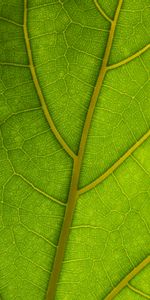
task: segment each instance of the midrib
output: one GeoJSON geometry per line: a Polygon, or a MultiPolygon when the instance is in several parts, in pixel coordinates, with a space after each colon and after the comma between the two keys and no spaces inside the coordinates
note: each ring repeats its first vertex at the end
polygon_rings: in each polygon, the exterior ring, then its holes
{"type": "Polygon", "coordinates": [[[93,93],[88,110],[85,121],[82,133],[81,138],[78,155],[76,156],[71,150],[62,138],[54,125],[50,115],[41,90],[36,73],[33,61],[30,43],[28,34],[27,25],[27,0],[24,0],[24,31],[25,39],[29,61],[29,65],[34,83],[36,90],[38,95],[46,118],[55,136],[67,153],[73,158],[74,162],[69,194],[63,223],[60,235],[56,253],[55,257],[52,271],[47,291],[46,300],[54,300],[55,298],[56,291],[63,260],[66,247],[68,239],[70,228],[72,221],[76,204],[77,199],[79,195],[78,186],[80,176],[80,172],[84,155],[88,135],[90,128],[93,115],[100,91],[108,68],[107,67],[115,31],[119,15],[123,0],[119,0],[114,19],[111,24],[110,30],[107,42],[102,64],[93,93]]]}
{"type": "Polygon", "coordinates": [[[69,194],[63,223],[60,235],[51,275],[46,296],[46,300],[54,300],[55,298],[56,291],[63,260],[66,247],[68,239],[70,229],[78,196],[78,185],[80,176],[80,172],[84,155],[87,139],[93,115],[98,98],[103,82],[107,69],[107,65],[109,58],[114,36],[115,30],[117,23],[123,0],[119,0],[119,2],[115,14],[114,21],[112,22],[109,34],[105,51],[101,68],[98,77],[91,99],[88,111],[86,117],[82,133],[81,138],[78,155],[74,159],[74,163],[71,182],[69,194]]]}

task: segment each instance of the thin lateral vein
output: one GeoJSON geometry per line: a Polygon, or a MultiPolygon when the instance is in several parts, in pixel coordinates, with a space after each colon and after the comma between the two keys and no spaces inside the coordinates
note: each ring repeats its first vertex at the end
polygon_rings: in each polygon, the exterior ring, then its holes
{"type": "Polygon", "coordinates": [[[10,23],[19,27],[23,27],[23,24],[18,23],[12,20],[10,20],[4,17],[0,17],[0,20],[2,20],[6,22],[10,23]]]}
{"type": "Polygon", "coordinates": [[[13,63],[9,62],[11,63],[7,62],[0,62],[0,65],[8,66],[17,67],[29,68],[29,65],[20,64],[16,63],[13,63]]]}
{"type": "Polygon", "coordinates": [[[93,0],[96,7],[100,13],[108,22],[112,23],[113,21],[104,11],[101,7],[99,3],[98,4],[98,0],[93,0]]]}
{"type": "Polygon", "coordinates": [[[116,170],[130,155],[141,145],[150,137],[150,130],[140,138],[125,154],[121,157],[104,173],[98,178],[89,184],[85,186],[78,191],[79,194],[82,194],[92,189],[102,182],[104,180],[116,170]]]}
{"type": "Polygon", "coordinates": [[[69,235],[73,217],[75,209],[78,196],[78,186],[80,175],[81,168],[85,150],[88,135],[90,128],[93,115],[95,108],[99,95],[107,69],[106,69],[109,58],[114,36],[117,23],[123,0],[119,0],[118,6],[115,13],[114,21],[112,22],[107,42],[103,59],[101,67],[98,76],[95,87],[94,86],[93,92],[90,103],[87,113],[81,137],[79,148],[78,155],[74,161],[74,163],[71,181],[69,194],[68,196],[68,200],[65,213],[57,249],[55,257],[52,271],[47,290],[46,300],[54,300],[55,298],[56,291],[60,273],[68,240],[69,235]]]}
{"type": "Polygon", "coordinates": [[[146,258],[137,266],[122,280],[120,282],[105,298],[104,300],[111,300],[115,298],[121,291],[121,290],[127,286],[129,281],[131,280],[147,266],[150,262],[150,256],[149,256],[146,258]]]}
{"type": "Polygon", "coordinates": [[[32,233],[38,237],[42,239],[46,242],[51,246],[55,248],[57,248],[57,245],[56,245],[45,237],[40,234],[39,233],[34,231],[30,229],[23,223],[22,224],[22,225],[27,231],[32,233]]]}
{"type": "Polygon", "coordinates": [[[76,155],[75,154],[67,144],[62,137],[56,127],[51,117],[46,103],[38,80],[33,61],[32,52],[29,38],[27,26],[27,6],[28,0],[24,0],[24,25],[23,25],[25,41],[27,51],[31,73],[32,77],[39,99],[41,103],[42,108],[46,119],[54,135],[59,143],[64,149],[68,154],[68,155],[74,159],[75,159],[76,155]]]}
{"type": "Polygon", "coordinates": [[[110,64],[107,68],[107,70],[111,70],[119,67],[128,63],[141,55],[145,52],[150,48],[150,44],[147,45],[141,49],[140,50],[129,57],[115,64],[111,65],[110,64]]]}
{"type": "Polygon", "coordinates": [[[15,172],[15,176],[16,175],[19,177],[29,185],[35,190],[47,198],[60,205],[65,206],[66,206],[66,204],[57,199],[54,198],[48,194],[41,190],[32,183],[22,175],[18,173],[15,172]]]}
{"type": "Polygon", "coordinates": [[[136,288],[132,285],[128,283],[127,285],[129,289],[130,289],[136,293],[146,298],[146,299],[150,299],[150,295],[147,294],[136,288]]]}

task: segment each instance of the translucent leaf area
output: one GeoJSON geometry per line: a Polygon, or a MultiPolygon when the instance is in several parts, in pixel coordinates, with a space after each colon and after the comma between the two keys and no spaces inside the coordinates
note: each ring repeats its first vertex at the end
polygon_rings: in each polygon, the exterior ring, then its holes
{"type": "Polygon", "coordinates": [[[150,236],[149,232],[150,222],[150,50],[150,0],[4,0],[0,0],[0,7],[0,300],[139,300],[150,299],[150,236]]]}

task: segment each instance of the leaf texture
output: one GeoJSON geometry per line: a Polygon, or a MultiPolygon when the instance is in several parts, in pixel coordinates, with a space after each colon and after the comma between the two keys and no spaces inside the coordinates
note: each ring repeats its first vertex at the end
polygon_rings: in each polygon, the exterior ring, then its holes
{"type": "Polygon", "coordinates": [[[20,0],[8,0],[0,2],[0,39],[1,43],[0,58],[0,164],[1,168],[0,185],[0,292],[2,300],[127,300],[135,300],[150,299],[150,258],[149,253],[150,237],[149,233],[150,219],[150,99],[149,95],[150,89],[149,73],[150,67],[149,0],[132,1],[128,0],[20,0]]]}

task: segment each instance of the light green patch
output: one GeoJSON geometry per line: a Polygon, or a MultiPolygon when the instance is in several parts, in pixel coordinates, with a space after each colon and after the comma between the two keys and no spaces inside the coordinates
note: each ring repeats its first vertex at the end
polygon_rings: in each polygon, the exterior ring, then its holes
{"type": "Polygon", "coordinates": [[[0,7],[0,220],[0,299],[6,300],[141,300],[150,297],[149,281],[150,275],[149,261],[150,239],[149,231],[150,225],[150,92],[149,77],[150,45],[150,35],[149,0],[41,0],[1,0],[0,7]],[[50,296],[46,297],[49,282],[51,283],[50,296]]]}

